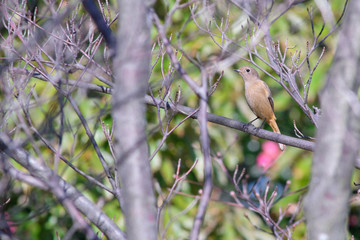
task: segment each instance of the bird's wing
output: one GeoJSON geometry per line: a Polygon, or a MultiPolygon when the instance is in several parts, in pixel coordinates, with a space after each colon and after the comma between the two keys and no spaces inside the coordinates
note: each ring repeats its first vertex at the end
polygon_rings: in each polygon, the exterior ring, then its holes
{"type": "Polygon", "coordinates": [[[269,95],[268,99],[272,108],[272,109],[274,113],[274,105],[273,98],[270,96],[269,95]]]}
{"type": "Polygon", "coordinates": [[[269,86],[263,81],[262,82],[264,85],[267,91],[267,96],[270,104],[273,111],[274,113],[274,103],[271,93],[269,86]]]}

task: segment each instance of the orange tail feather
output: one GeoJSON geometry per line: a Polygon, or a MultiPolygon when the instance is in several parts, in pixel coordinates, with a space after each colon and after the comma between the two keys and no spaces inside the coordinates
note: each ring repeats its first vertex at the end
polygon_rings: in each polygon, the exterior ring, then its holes
{"type": "MultiPolygon", "coordinates": [[[[276,118],[274,118],[267,121],[267,122],[271,128],[272,128],[273,132],[281,134],[281,133],[276,122],[276,118]]],[[[281,151],[284,151],[285,147],[285,145],[280,143],[278,143],[279,147],[281,151]]]]}

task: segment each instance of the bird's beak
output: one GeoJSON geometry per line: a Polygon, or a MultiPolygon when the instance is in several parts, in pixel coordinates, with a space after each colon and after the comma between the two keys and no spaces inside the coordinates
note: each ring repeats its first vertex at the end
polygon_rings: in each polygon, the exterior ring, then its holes
{"type": "Polygon", "coordinates": [[[235,71],[239,73],[240,73],[240,70],[238,69],[232,69],[235,71]]]}

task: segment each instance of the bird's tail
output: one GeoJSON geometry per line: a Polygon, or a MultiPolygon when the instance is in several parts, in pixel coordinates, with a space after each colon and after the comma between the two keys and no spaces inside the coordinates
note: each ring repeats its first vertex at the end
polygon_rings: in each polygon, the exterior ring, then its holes
{"type": "MultiPolygon", "coordinates": [[[[273,132],[281,134],[281,133],[276,122],[276,118],[274,118],[267,121],[267,122],[271,128],[272,128],[273,132]]],[[[281,151],[284,151],[285,147],[285,145],[280,143],[278,143],[279,147],[281,151]]]]}

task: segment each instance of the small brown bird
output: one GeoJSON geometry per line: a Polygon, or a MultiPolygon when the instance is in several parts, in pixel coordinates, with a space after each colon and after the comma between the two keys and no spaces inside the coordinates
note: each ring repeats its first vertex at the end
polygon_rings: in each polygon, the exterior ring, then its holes
{"type": "MultiPolygon", "coordinates": [[[[242,77],[244,81],[245,85],[245,94],[246,100],[252,112],[258,117],[249,123],[254,121],[259,118],[267,122],[275,133],[281,134],[276,122],[276,118],[274,114],[274,104],[270,89],[266,83],[260,79],[258,74],[256,70],[251,67],[245,66],[234,70],[239,73],[242,77]]],[[[279,143],[279,148],[283,151],[285,148],[284,144],[279,143]]]]}

